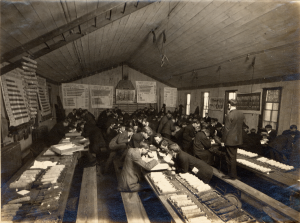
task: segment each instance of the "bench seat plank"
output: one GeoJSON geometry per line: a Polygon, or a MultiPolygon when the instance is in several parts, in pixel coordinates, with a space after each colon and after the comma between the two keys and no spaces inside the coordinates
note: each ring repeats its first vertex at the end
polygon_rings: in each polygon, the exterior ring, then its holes
{"type": "Polygon", "coordinates": [[[92,166],[94,167],[89,167],[84,169],[82,180],[78,209],[76,223],[98,223],[98,216],[97,195],[97,183],[96,166],[92,166]]]}
{"type": "MultiPolygon", "coordinates": [[[[121,196],[123,201],[124,206],[128,223],[150,223],[150,221],[144,208],[140,198],[137,192],[121,192],[121,196]]],[[[120,180],[121,174],[121,170],[118,168],[123,165],[122,164],[116,160],[114,160],[114,166],[118,181],[120,180]]]]}

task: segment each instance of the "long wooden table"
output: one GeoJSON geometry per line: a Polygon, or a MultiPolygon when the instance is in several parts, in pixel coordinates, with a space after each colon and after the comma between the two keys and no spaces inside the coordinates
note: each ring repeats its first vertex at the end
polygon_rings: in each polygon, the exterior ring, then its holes
{"type": "MultiPolygon", "coordinates": [[[[60,185],[63,189],[61,195],[59,199],[59,204],[58,208],[47,215],[42,215],[30,219],[34,222],[47,221],[62,222],[67,202],[74,173],[75,167],[76,166],[79,153],[76,152],[68,156],[72,162],[64,168],[67,168],[64,177],[63,181],[60,185]]],[[[40,161],[58,161],[62,156],[54,155],[47,156],[43,154],[49,149],[45,148],[37,158],[28,162],[22,167],[20,169],[7,183],[2,189],[2,196],[1,201],[2,205],[7,204],[10,200],[15,199],[22,197],[21,195],[17,194],[16,189],[10,189],[9,186],[12,182],[16,181],[22,174],[25,170],[30,168],[33,164],[35,160],[40,161]]],[[[31,189],[30,192],[31,201],[34,201],[39,193],[39,189],[31,189]]]]}

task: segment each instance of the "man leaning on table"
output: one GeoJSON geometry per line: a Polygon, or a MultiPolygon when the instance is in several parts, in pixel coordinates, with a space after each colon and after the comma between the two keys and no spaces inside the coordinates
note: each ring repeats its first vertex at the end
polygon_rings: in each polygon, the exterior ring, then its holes
{"type": "Polygon", "coordinates": [[[232,99],[228,101],[228,109],[230,110],[228,114],[225,118],[225,123],[224,130],[222,138],[223,143],[224,142],[226,150],[226,160],[228,171],[228,176],[224,176],[221,178],[228,179],[237,179],[236,162],[237,152],[238,146],[242,145],[243,143],[243,137],[242,139],[243,131],[243,123],[245,118],[244,114],[236,109],[237,101],[232,99]]]}
{"type": "Polygon", "coordinates": [[[143,155],[147,155],[149,151],[149,145],[145,142],[141,141],[138,147],[139,148],[130,148],[127,153],[123,166],[121,174],[121,178],[119,182],[118,189],[120,191],[124,191],[131,192],[140,191],[144,189],[143,185],[141,183],[142,176],[141,167],[147,170],[150,170],[159,163],[158,162],[155,158],[150,161],[146,163],[142,158],[143,155]]]}

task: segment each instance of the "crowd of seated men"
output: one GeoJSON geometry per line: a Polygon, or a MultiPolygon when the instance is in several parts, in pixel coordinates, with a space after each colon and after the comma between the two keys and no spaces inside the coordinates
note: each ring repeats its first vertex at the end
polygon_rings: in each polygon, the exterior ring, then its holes
{"type": "MultiPolygon", "coordinates": [[[[110,153],[109,158],[104,161],[106,162],[104,171],[108,171],[111,167],[113,159],[117,156],[121,157],[125,157],[128,148],[137,148],[141,142],[146,142],[150,145],[154,145],[162,151],[167,150],[168,146],[176,143],[185,152],[197,158],[202,160],[208,164],[213,165],[212,141],[217,145],[221,145],[223,125],[217,121],[219,119],[209,117],[207,113],[204,118],[197,113],[188,115],[182,114],[181,108],[177,109],[174,112],[166,111],[165,105],[159,112],[155,109],[151,107],[137,110],[130,115],[123,110],[116,108],[103,110],[97,119],[87,110],[75,109],[67,115],[66,120],[62,123],[58,123],[51,129],[48,145],[57,144],[67,131],[76,128],[82,135],[90,140],[88,159],[90,165],[95,165],[101,161],[101,149],[106,148],[110,153]],[[96,154],[95,158],[92,154],[96,154]]],[[[257,133],[254,128],[249,131],[249,127],[244,124],[243,141],[242,149],[297,167],[299,166],[299,132],[296,125],[292,125],[289,130],[285,130],[281,135],[277,135],[277,131],[273,130],[271,125],[266,126],[257,133]]]]}

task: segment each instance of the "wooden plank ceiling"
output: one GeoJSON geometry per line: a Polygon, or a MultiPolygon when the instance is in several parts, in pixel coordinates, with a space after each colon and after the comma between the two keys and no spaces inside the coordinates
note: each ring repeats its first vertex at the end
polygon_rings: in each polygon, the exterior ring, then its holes
{"type": "Polygon", "coordinates": [[[1,1],[1,62],[10,62],[6,68],[16,66],[23,55],[30,55],[38,61],[38,74],[60,83],[70,81],[114,67],[122,63],[126,63],[133,68],[175,87],[182,88],[236,81],[241,81],[290,74],[299,73],[299,18],[299,1],[243,1],[234,0],[230,1],[218,0],[192,1],[124,1],[78,0],[42,1],[30,0],[14,1],[1,1]]]}

